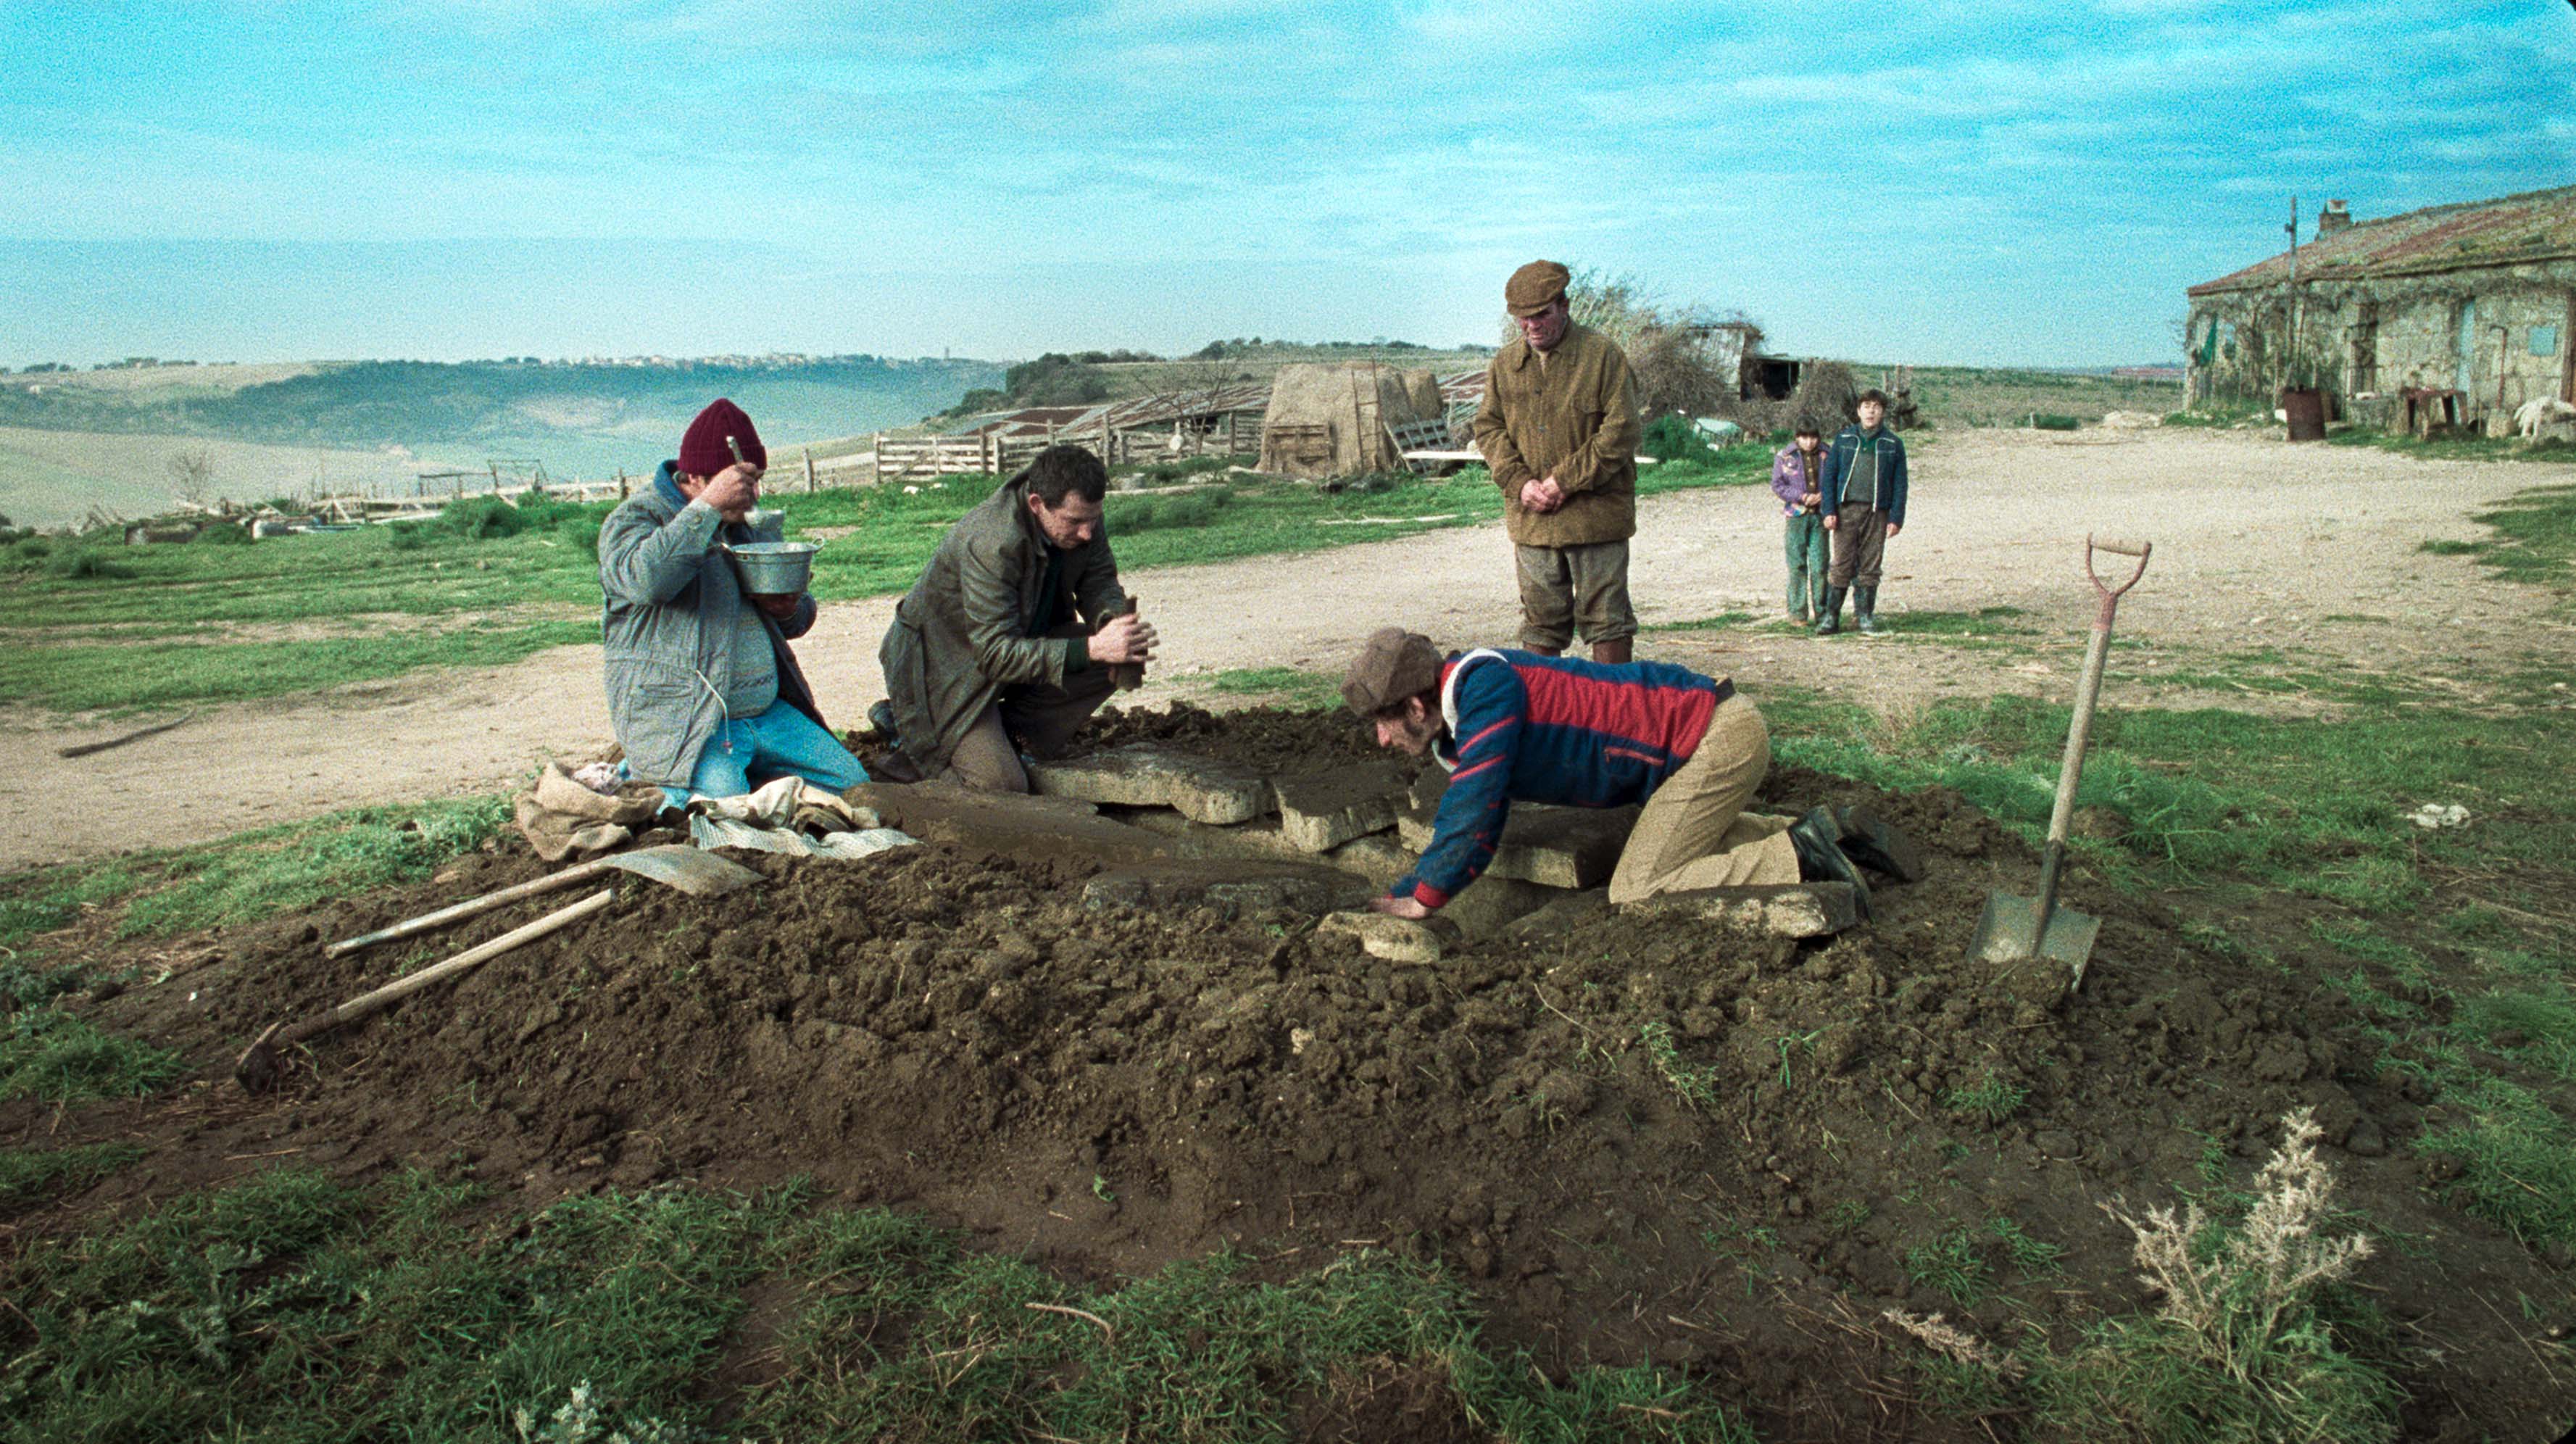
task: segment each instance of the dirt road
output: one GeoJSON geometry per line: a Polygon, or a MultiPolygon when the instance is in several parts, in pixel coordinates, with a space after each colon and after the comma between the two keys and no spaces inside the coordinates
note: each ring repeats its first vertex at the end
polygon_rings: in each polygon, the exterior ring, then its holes
{"type": "MultiPolygon", "coordinates": [[[[2576,481],[2576,467],[2412,460],[2369,448],[2299,447],[2245,435],[2155,431],[2068,434],[1986,431],[1946,434],[1917,454],[1909,527],[1890,548],[1885,613],[2019,606],[2054,631],[2090,620],[2074,559],[2087,529],[2156,540],[2155,571],[2121,611],[2121,632],[2179,650],[2289,644],[2359,666],[2456,668],[2464,654],[2566,656],[2570,628],[2535,621],[2545,597],[2491,581],[2466,558],[2422,554],[2423,539],[2480,537],[2471,513],[2528,487],[2576,481]]],[[[516,784],[547,754],[578,755],[609,740],[597,647],[565,647],[505,668],[422,674],[313,696],[212,709],[175,731],[114,751],[58,762],[54,750],[138,724],[77,725],[31,708],[0,709],[0,805],[17,824],[0,837],[0,871],[214,838],[343,806],[493,792],[516,784]]],[[[1306,558],[1266,558],[1129,575],[1168,644],[1158,680],[1139,701],[1186,695],[1212,671],[1267,666],[1337,669],[1360,637],[1390,621],[1422,629],[1448,645],[1511,642],[1517,616],[1506,539],[1495,525],[1351,547],[1306,558]]],[[[1782,575],[1778,519],[1765,490],[1732,489],[1655,497],[1643,505],[1631,585],[1649,627],[1737,612],[1776,614],[1782,575]]],[[[1860,691],[1891,706],[1941,693],[2044,688],[2052,678],[1974,651],[1752,633],[1678,632],[1647,636],[1640,651],[1733,672],[1751,690],[1790,684],[1860,691]]],[[[831,719],[845,726],[881,691],[875,652],[894,599],[830,607],[799,653],[831,719]]]]}

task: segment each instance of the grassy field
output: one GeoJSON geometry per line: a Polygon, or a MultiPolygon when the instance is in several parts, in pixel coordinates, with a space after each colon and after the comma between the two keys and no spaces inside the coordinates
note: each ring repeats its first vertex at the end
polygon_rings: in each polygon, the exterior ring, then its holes
{"type": "Polygon", "coordinates": [[[94,507],[122,517],[158,515],[172,510],[175,490],[169,462],[182,454],[204,452],[213,463],[206,496],[248,501],[326,490],[374,488],[387,492],[410,487],[418,460],[406,453],[289,447],[153,434],[113,434],[0,427],[0,512],[21,527],[57,528],[77,524],[94,507]]]}
{"type": "MultiPolygon", "coordinates": [[[[2088,423],[2113,410],[2142,411],[2162,416],[2182,408],[2183,383],[2065,372],[1993,368],[1924,366],[1914,368],[1914,398],[1933,426],[2025,426],[2032,414],[2072,416],[2088,423]]],[[[1854,362],[1854,374],[1871,385],[1887,364],[1854,362]]]]}
{"type": "MultiPolygon", "coordinates": [[[[0,547],[0,635],[18,644],[0,652],[0,690],[23,701],[59,709],[119,711],[300,693],[439,666],[496,665],[598,635],[595,536],[609,505],[508,507],[485,500],[454,509],[442,522],[270,539],[249,545],[138,546],[37,537],[0,547]]],[[[1121,567],[1130,569],[1302,552],[1480,523],[1500,516],[1500,496],[1478,469],[1438,483],[1405,474],[1360,478],[1334,491],[1299,482],[1239,479],[1173,495],[1115,492],[1106,508],[1121,567]]],[[[825,603],[898,592],[910,586],[947,528],[993,489],[993,478],[954,477],[930,486],[774,494],[792,536],[819,529],[831,537],[816,558],[813,593],[825,603]]],[[[1767,472],[1768,447],[1756,445],[1644,470],[1640,492],[1758,483],[1767,472]]]]}

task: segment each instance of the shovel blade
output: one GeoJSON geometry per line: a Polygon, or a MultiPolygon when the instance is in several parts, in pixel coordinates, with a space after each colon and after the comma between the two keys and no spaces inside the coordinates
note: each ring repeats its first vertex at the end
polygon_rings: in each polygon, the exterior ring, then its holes
{"type": "Polygon", "coordinates": [[[607,864],[696,896],[721,896],[762,880],[762,875],[736,862],[686,844],[664,844],[604,858],[607,864]]]}
{"type": "Polygon", "coordinates": [[[2069,990],[2079,986],[2101,924],[2097,917],[2060,906],[2050,912],[2043,927],[2038,898],[1993,891],[1989,896],[1969,949],[1970,959],[1994,965],[2025,963],[2043,964],[2046,972],[2062,972],[2069,990]]]}

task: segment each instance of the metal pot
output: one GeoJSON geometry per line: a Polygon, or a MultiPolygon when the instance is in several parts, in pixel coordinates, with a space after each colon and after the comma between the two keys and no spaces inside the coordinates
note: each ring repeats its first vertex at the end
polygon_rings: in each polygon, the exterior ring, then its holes
{"type": "Polygon", "coordinates": [[[730,559],[745,593],[754,596],[793,596],[805,592],[809,585],[814,554],[821,548],[818,542],[781,542],[729,543],[722,548],[730,559]]]}

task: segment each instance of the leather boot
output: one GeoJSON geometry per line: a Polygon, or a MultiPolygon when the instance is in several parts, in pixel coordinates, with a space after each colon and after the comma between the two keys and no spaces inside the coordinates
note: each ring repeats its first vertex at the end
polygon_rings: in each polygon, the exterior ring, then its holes
{"type": "Polygon", "coordinates": [[[1840,615],[1846,589],[1828,585],[1826,589],[1820,617],[1814,628],[1814,634],[1820,636],[1836,635],[1840,630],[1840,615]]]}
{"type": "Polygon", "coordinates": [[[1858,631],[1865,635],[1876,635],[1880,631],[1874,616],[1877,588],[1873,586],[1854,588],[1855,622],[1858,631]]]}
{"type": "Polygon", "coordinates": [[[1920,881],[1926,871],[1922,850],[1910,837],[1865,804],[1853,804],[1835,810],[1841,834],[1837,844],[1847,858],[1908,883],[1920,881]]]}
{"type": "Polygon", "coordinates": [[[1819,806],[1791,825],[1789,835],[1798,857],[1802,881],[1847,883],[1853,890],[1859,916],[1866,920],[1871,914],[1869,888],[1857,866],[1840,848],[1841,826],[1831,809],[1819,806]]]}
{"type": "Polygon", "coordinates": [[[1592,660],[1597,663],[1615,665],[1627,664],[1632,660],[1633,638],[1622,637],[1592,643],[1592,660]]]}

